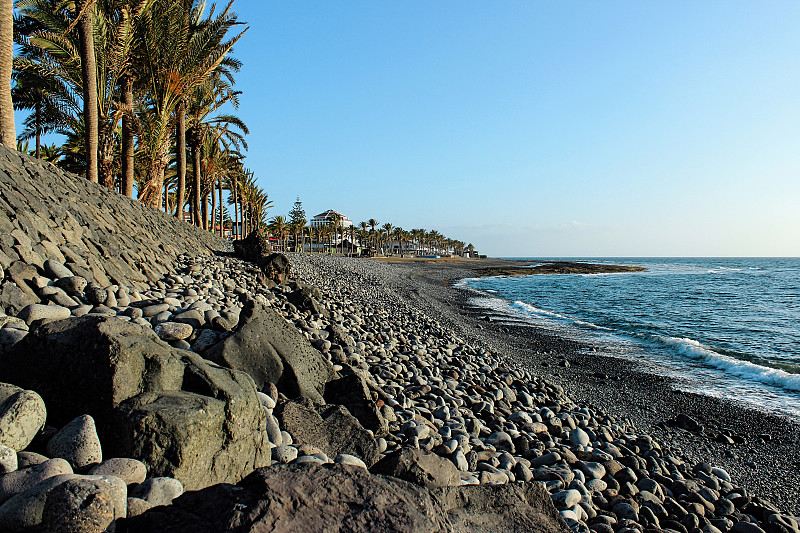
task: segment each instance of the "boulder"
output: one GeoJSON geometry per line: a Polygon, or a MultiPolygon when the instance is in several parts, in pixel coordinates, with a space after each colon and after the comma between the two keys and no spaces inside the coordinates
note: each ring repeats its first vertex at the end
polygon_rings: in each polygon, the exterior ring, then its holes
{"type": "Polygon", "coordinates": [[[439,532],[450,531],[447,520],[435,500],[422,488],[396,479],[373,476],[361,468],[348,465],[322,465],[307,463],[274,466],[257,470],[235,486],[222,484],[195,492],[188,492],[176,499],[170,507],[153,508],[120,524],[123,531],[130,533],[158,531],[165,533],[189,531],[200,533],[227,531],[321,532],[326,531],[369,532],[439,532]]]}
{"type": "Polygon", "coordinates": [[[18,451],[25,450],[44,425],[47,415],[45,404],[41,397],[36,392],[5,384],[0,384],[0,444],[18,451]]]}
{"type": "Polygon", "coordinates": [[[295,328],[276,312],[251,299],[246,302],[240,314],[239,324],[230,336],[206,350],[202,355],[221,365],[248,373],[253,379],[258,389],[264,391],[269,383],[275,383],[280,391],[290,398],[305,397],[322,404],[325,385],[334,375],[333,368],[326,357],[312,347],[309,341],[295,328]]]}
{"type": "Polygon", "coordinates": [[[271,245],[269,244],[268,235],[263,232],[255,230],[243,239],[233,241],[233,245],[235,253],[244,260],[256,263],[261,259],[265,258],[271,254],[271,245]]]}
{"type": "Polygon", "coordinates": [[[50,424],[60,426],[83,414],[92,415],[101,431],[101,437],[114,408],[123,401],[147,391],[180,390],[184,367],[172,347],[159,340],[152,329],[113,317],[85,316],[48,323],[37,328],[16,344],[4,357],[4,364],[0,365],[0,379],[37,391],[50,408],[48,413],[50,424]]]}
{"type": "Polygon", "coordinates": [[[522,531],[542,533],[568,533],[570,530],[554,506],[551,498],[543,483],[514,483],[497,485],[480,485],[440,488],[432,491],[445,510],[454,531],[476,532],[513,533],[522,531]]]}
{"type": "Polygon", "coordinates": [[[348,454],[357,456],[370,466],[379,460],[378,444],[374,436],[367,431],[343,406],[337,405],[315,407],[308,399],[297,402],[292,401],[277,405],[275,414],[280,423],[280,427],[291,435],[295,441],[314,446],[321,450],[331,458],[339,454],[348,454]]]}
{"type": "Polygon", "coordinates": [[[110,435],[103,442],[113,456],[137,458],[146,464],[150,475],[177,478],[188,489],[202,488],[214,483],[238,481],[256,468],[270,464],[270,446],[267,438],[265,415],[252,381],[246,374],[217,366],[190,352],[183,352],[184,371],[183,390],[148,392],[133,397],[121,403],[114,411],[110,435]]]}
{"type": "Polygon", "coordinates": [[[425,452],[415,448],[405,447],[386,456],[370,468],[371,473],[393,476],[429,488],[460,485],[460,473],[453,462],[435,454],[425,452]]]}
{"type": "Polygon", "coordinates": [[[342,377],[330,381],[326,384],[324,398],[326,402],[344,405],[351,414],[356,417],[363,427],[372,431],[376,437],[385,436],[388,432],[388,422],[381,413],[380,408],[383,404],[384,394],[378,388],[376,384],[370,382],[364,372],[346,366],[342,377]]]}
{"type": "Polygon", "coordinates": [[[342,464],[322,465],[310,462],[302,464],[276,465],[256,471],[236,485],[220,484],[200,491],[188,492],[177,498],[170,507],[151,508],[138,516],[120,521],[118,531],[133,533],[156,531],[167,533],[190,531],[197,533],[228,531],[322,532],[327,531],[356,532],[462,532],[484,533],[488,531],[503,533],[530,531],[538,533],[566,533],[570,531],[554,507],[543,485],[537,483],[428,489],[395,478],[370,474],[360,467],[342,464]]]}
{"type": "Polygon", "coordinates": [[[39,482],[0,505],[0,531],[99,531],[104,531],[112,520],[126,516],[126,496],[127,490],[123,481],[112,476],[78,476],[70,473],[52,476],[39,482]],[[79,529],[83,525],[87,529],[79,529]]]}
{"type": "Polygon", "coordinates": [[[287,300],[300,310],[322,315],[326,318],[330,318],[330,311],[318,301],[321,297],[319,289],[304,285],[287,294],[287,300]]]}
{"type": "Polygon", "coordinates": [[[283,254],[277,253],[273,253],[266,257],[256,261],[256,265],[261,269],[261,273],[269,280],[279,285],[284,283],[288,280],[291,266],[289,260],[283,254]]]}

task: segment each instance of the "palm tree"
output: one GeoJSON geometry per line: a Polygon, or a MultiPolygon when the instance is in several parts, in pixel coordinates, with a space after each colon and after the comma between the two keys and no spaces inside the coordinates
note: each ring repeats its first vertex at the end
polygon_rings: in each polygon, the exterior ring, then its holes
{"type": "Polygon", "coordinates": [[[285,251],[285,238],[288,229],[287,224],[283,216],[277,215],[270,220],[269,227],[270,232],[275,236],[276,236],[281,246],[281,251],[285,251]]]}
{"type": "Polygon", "coordinates": [[[90,182],[98,183],[99,179],[98,174],[98,103],[97,80],[97,67],[95,53],[93,21],[95,8],[93,0],[75,0],[76,20],[80,45],[81,71],[83,94],[83,110],[85,126],[85,140],[86,176],[90,182]]]}
{"type": "Polygon", "coordinates": [[[161,185],[168,158],[170,125],[175,111],[181,101],[195,88],[204,82],[220,65],[244,31],[225,41],[228,30],[238,23],[235,14],[230,11],[231,3],[217,16],[211,13],[208,19],[201,20],[204,3],[197,0],[181,0],[173,3],[168,0],[157,0],[149,12],[144,24],[142,37],[146,51],[142,67],[142,78],[147,81],[147,91],[149,98],[149,112],[142,117],[142,132],[143,156],[148,167],[146,184],[140,195],[143,202],[151,206],[160,206],[161,185]]]}
{"type": "Polygon", "coordinates": [[[15,125],[11,92],[11,83],[13,59],[13,0],[0,0],[0,143],[13,149],[16,145],[15,125]]]}
{"type": "Polygon", "coordinates": [[[373,234],[374,242],[374,248],[377,254],[377,234],[375,234],[375,229],[377,225],[378,227],[379,222],[373,218],[370,218],[367,222],[369,225],[373,234]]]}
{"type": "Polygon", "coordinates": [[[381,228],[385,234],[386,238],[386,245],[385,254],[388,254],[389,240],[391,231],[393,227],[391,223],[385,223],[381,228]]]}

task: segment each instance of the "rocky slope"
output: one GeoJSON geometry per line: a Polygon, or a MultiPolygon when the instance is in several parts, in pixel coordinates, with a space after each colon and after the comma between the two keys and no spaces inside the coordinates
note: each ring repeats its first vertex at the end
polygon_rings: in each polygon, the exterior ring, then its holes
{"type": "Polygon", "coordinates": [[[397,267],[366,260],[295,255],[288,276],[283,262],[258,258],[257,265],[207,251],[224,248],[221,242],[141,206],[7,152],[1,152],[7,173],[41,177],[34,188],[0,176],[4,203],[9,194],[17,204],[7,214],[13,241],[5,240],[2,325],[0,339],[0,531],[253,531],[567,531],[603,533],[800,533],[795,519],[736,485],[725,470],[708,463],[689,464],[612,414],[573,401],[560,387],[470,341],[398,294],[407,280],[397,267]],[[94,222],[90,214],[104,204],[81,195],[98,195],[116,216],[125,211],[124,233],[110,229],[115,218],[94,222]],[[77,217],[79,211],[88,229],[59,223],[77,217]]]}

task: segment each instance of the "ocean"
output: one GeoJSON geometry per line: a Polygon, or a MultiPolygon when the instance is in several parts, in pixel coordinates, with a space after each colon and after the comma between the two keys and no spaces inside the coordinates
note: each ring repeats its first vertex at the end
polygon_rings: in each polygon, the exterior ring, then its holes
{"type": "MultiPolygon", "coordinates": [[[[585,343],[602,354],[636,360],[649,371],[675,378],[677,387],[683,390],[715,396],[773,413],[800,419],[800,258],[570,258],[564,260],[640,266],[647,268],[644,272],[596,275],[558,274],[514,277],[502,276],[461,280],[460,286],[472,290],[471,303],[482,308],[497,320],[517,324],[528,324],[585,343]]],[[[541,263],[560,258],[509,258],[541,263]]]]}

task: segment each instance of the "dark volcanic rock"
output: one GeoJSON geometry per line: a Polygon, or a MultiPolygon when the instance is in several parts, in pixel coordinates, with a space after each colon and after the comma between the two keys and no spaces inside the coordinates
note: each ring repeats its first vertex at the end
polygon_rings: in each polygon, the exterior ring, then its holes
{"type": "Polygon", "coordinates": [[[39,393],[48,407],[48,423],[60,426],[83,414],[90,414],[102,429],[109,420],[112,410],[124,400],[146,391],[179,390],[183,379],[183,366],[173,348],[159,340],[152,329],[111,317],[87,316],[52,322],[35,329],[14,346],[6,355],[0,368],[0,381],[10,382],[39,393]]]}
{"type": "Polygon", "coordinates": [[[172,506],[155,508],[121,523],[118,531],[131,533],[159,531],[165,533],[190,531],[194,533],[267,531],[274,532],[318,532],[329,531],[352,532],[437,532],[450,531],[442,509],[424,489],[402,481],[372,475],[360,468],[346,465],[307,465],[294,464],[274,466],[257,470],[237,485],[217,485],[201,491],[186,493],[175,500],[172,506]]]}
{"type": "Polygon", "coordinates": [[[272,253],[268,238],[264,232],[258,231],[253,231],[248,236],[243,239],[233,241],[233,245],[235,253],[244,260],[256,263],[263,258],[265,258],[272,253]]]}
{"type": "Polygon", "coordinates": [[[355,416],[364,428],[371,430],[378,437],[386,435],[388,431],[388,421],[381,415],[379,403],[382,399],[377,391],[371,390],[366,379],[355,370],[345,367],[342,377],[329,381],[325,388],[324,398],[326,402],[344,405],[353,416],[355,416]]]}
{"type": "Polygon", "coordinates": [[[213,365],[191,352],[183,352],[184,374],[183,391],[148,392],[134,397],[122,403],[115,411],[112,426],[112,436],[103,441],[115,456],[136,458],[148,465],[149,476],[176,477],[188,489],[198,489],[215,483],[237,481],[256,468],[270,464],[270,446],[267,439],[265,416],[251,379],[245,374],[213,365]]]}
{"type": "Polygon", "coordinates": [[[371,473],[393,476],[429,488],[442,487],[458,485],[460,481],[460,473],[452,462],[435,454],[427,453],[415,448],[406,447],[385,457],[370,468],[371,473]]]}
{"type": "Polygon", "coordinates": [[[205,357],[221,365],[248,373],[254,380],[259,390],[264,390],[268,383],[275,383],[280,391],[290,398],[305,397],[322,404],[325,384],[334,377],[333,368],[326,358],[311,346],[308,340],[274,311],[250,299],[240,314],[239,324],[231,336],[211,347],[204,353],[205,357]]]}
{"type": "Polygon", "coordinates": [[[450,488],[429,490],[395,478],[372,475],[360,468],[347,465],[291,464],[259,469],[235,486],[222,484],[199,491],[186,493],[175,500],[172,506],[153,508],[136,517],[120,521],[117,531],[124,533],[142,533],[152,531],[206,533],[221,531],[244,532],[250,531],[291,532],[467,532],[484,533],[488,531],[506,533],[525,531],[539,533],[569,533],[542,484],[538,483],[450,488]]]}
{"type": "Polygon", "coordinates": [[[320,290],[307,286],[303,286],[287,295],[287,300],[301,311],[308,311],[314,314],[319,314],[326,318],[330,318],[330,312],[319,302],[320,296],[320,290]]]}
{"type": "Polygon", "coordinates": [[[263,274],[270,280],[279,285],[285,283],[288,279],[291,266],[288,259],[283,254],[277,253],[273,253],[266,257],[256,261],[256,265],[260,268],[263,274]]]}
{"type": "Polygon", "coordinates": [[[315,446],[332,458],[340,453],[358,456],[369,466],[373,465],[379,458],[378,446],[374,437],[342,406],[338,405],[314,408],[316,407],[307,400],[301,402],[287,402],[277,406],[275,413],[282,429],[288,432],[296,441],[315,446]]]}
{"type": "Polygon", "coordinates": [[[91,415],[96,421],[104,452],[111,456],[136,458],[147,464],[151,474],[178,477],[188,488],[199,488],[214,483],[239,480],[255,468],[269,464],[269,446],[266,436],[266,420],[251,378],[244,373],[214,365],[191,352],[175,349],[159,339],[151,329],[115,318],[86,316],[48,323],[32,331],[6,355],[0,368],[0,380],[20,384],[39,393],[48,405],[48,422],[59,427],[82,413],[91,415]]]}

